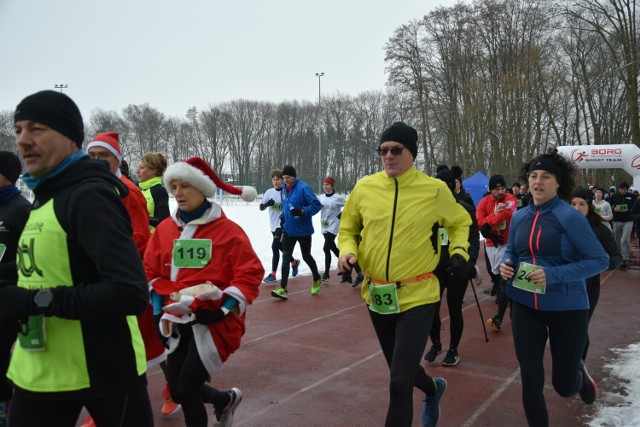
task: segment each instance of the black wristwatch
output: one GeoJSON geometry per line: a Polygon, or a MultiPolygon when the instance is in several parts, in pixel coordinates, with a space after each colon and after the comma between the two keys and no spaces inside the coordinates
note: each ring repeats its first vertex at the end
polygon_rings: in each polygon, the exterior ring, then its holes
{"type": "Polygon", "coordinates": [[[34,297],[34,301],[37,307],[41,309],[45,309],[49,307],[53,299],[53,295],[50,289],[42,289],[37,292],[34,297]]]}

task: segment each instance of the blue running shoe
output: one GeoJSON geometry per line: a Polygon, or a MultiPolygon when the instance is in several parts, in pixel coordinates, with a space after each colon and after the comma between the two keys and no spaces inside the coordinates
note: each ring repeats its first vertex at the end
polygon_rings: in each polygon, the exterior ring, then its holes
{"type": "Polygon", "coordinates": [[[440,414],[440,401],[443,394],[446,389],[447,383],[445,379],[440,377],[434,377],[433,380],[436,385],[436,393],[432,396],[426,396],[423,402],[422,423],[424,427],[435,427],[438,422],[440,414]]]}
{"type": "Polygon", "coordinates": [[[294,259],[295,263],[295,265],[292,264],[292,277],[296,277],[297,276],[300,262],[299,258],[298,260],[294,259]]]}
{"type": "Polygon", "coordinates": [[[263,281],[264,282],[268,283],[272,283],[277,281],[276,277],[272,274],[270,274],[264,278],[263,281]]]}

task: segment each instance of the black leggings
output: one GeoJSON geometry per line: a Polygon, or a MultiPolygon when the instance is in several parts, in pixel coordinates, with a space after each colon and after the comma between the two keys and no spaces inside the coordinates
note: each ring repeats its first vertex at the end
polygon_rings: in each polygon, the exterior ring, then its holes
{"type": "Polygon", "coordinates": [[[552,365],[552,384],[557,393],[563,397],[574,396],[582,387],[582,378],[579,372],[579,366],[586,341],[588,322],[588,310],[556,311],[538,311],[514,301],[512,309],[512,330],[516,355],[521,369],[522,391],[522,401],[529,426],[548,426],[549,420],[543,392],[545,377],[543,361],[547,338],[549,341],[552,365]]]}
{"type": "MultiPolygon", "coordinates": [[[[449,311],[450,321],[450,347],[457,348],[460,342],[464,326],[464,321],[462,311],[462,306],[468,283],[468,279],[459,275],[451,275],[446,272],[446,268],[440,265],[435,269],[435,274],[440,284],[440,296],[442,297],[445,287],[447,290],[447,303],[449,311]]],[[[430,332],[430,337],[433,343],[441,341],[440,333],[441,325],[441,321],[439,313],[440,309],[441,301],[436,303],[436,308],[430,332]]]]}
{"type": "Polygon", "coordinates": [[[228,396],[226,392],[222,392],[205,384],[209,376],[200,358],[194,338],[191,326],[180,325],[179,329],[181,337],[179,346],[167,357],[167,377],[171,394],[173,401],[182,405],[186,426],[191,427],[206,427],[208,423],[208,417],[205,404],[223,405],[228,402],[228,396]]]}
{"type": "Polygon", "coordinates": [[[147,392],[146,381],[141,381],[140,385],[127,392],[112,397],[89,399],[63,400],[54,400],[27,396],[17,388],[12,400],[8,422],[11,427],[29,427],[38,426],[59,427],[74,427],[84,405],[97,426],[132,427],[153,427],[154,423],[151,406],[147,392]]]}
{"type": "Polygon", "coordinates": [[[277,270],[280,259],[280,253],[282,250],[282,245],[281,241],[282,229],[278,228],[275,232],[272,232],[273,238],[271,247],[272,251],[272,267],[271,271],[275,272],[277,270]]]}
{"type": "Polygon", "coordinates": [[[16,333],[18,328],[17,323],[8,322],[0,325],[0,401],[5,401],[10,400],[13,394],[13,388],[10,382],[7,380],[6,375],[11,356],[11,350],[17,335],[16,333]]]}
{"type": "MultiPolygon", "coordinates": [[[[596,307],[599,300],[600,292],[600,275],[598,275],[590,278],[586,280],[587,286],[587,293],[590,306],[588,318],[589,323],[591,319],[596,307]]],[[[587,332],[586,344],[582,355],[582,359],[586,361],[587,354],[589,349],[590,341],[588,333],[587,332]]]]}
{"type": "Polygon", "coordinates": [[[390,369],[390,384],[389,388],[390,400],[385,425],[387,427],[398,427],[411,426],[413,415],[413,387],[416,387],[426,394],[434,395],[436,391],[433,380],[419,364],[426,345],[428,333],[436,308],[436,303],[418,306],[401,313],[382,315],[369,310],[370,317],[386,361],[390,369]]]}
{"type": "Polygon", "coordinates": [[[335,256],[339,258],[339,252],[338,248],[335,243],[336,235],[328,232],[323,233],[324,238],[324,242],[323,249],[325,257],[325,271],[324,269],[325,275],[329,273],[331,261],[331,253],[335,254],[335,256]]]}
{"type": "Polygon", "coordinates": [[[280,286],[286,289],[288,281],[290,266],[290,262],[293,260],[292,255],[296,242],[299,242],[303,260],[310,267],[314,281],[320,279],[316,262],[311,254],[311,250],[312,236],[288,236],[283,230],[283,239],[282,243],[283,251],[283,262],[282,264],[280,286]]]}

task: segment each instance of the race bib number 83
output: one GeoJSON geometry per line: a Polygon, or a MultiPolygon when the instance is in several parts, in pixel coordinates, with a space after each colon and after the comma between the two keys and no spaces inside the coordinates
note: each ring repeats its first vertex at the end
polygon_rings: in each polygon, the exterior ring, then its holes
{"type": "Polygon", "coordinates": [[[369,283],[370,303],[370,309],[375,312],[381,314],[391,314],[400,312],[397,293],[395,284],[382,285],[377,286],[372,283],[369,283]]]}

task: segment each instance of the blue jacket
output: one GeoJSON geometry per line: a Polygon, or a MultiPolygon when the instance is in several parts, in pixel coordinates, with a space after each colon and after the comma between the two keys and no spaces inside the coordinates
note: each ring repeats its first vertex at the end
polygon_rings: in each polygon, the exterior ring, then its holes
{"type": "Polygon", "coordinates": [[[322,206],[311,187],[297,178],[290,190],[287,190],[286,185],[283,185],[282,196],[282,215],[284,218],[284,224],[283,228],[287,235],[293,237],[312,236],[314,232],[312,221],[312,216],[319,212],[322,206]],[[292,215],[290,210],[295,208],[304,210],[304,215],[296,217],[292,215]]]}
{"type": "Polygon", "coordinates": [[[522,208],[514,214],[511,224],[507,249],[502,261],[510,260],[516,272],[521,261],[544,267],[546,278],[546,294],[531,293],[514,287],[511,280],[507,283],[507,295],[514,300],[537,310],[550,311],[562,311],[588,309],[589,303],[586,290],[585,279],[606,270],[609,265],[608,256],[597,239],[586,217],[556,196],[545,204],[537,206],[533,204],[522,208]]]}

